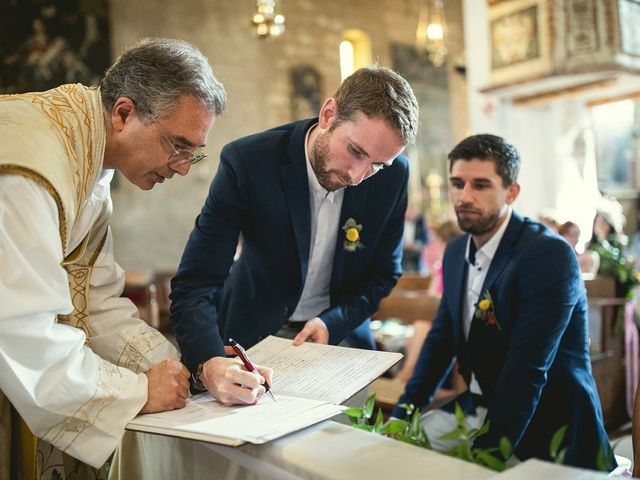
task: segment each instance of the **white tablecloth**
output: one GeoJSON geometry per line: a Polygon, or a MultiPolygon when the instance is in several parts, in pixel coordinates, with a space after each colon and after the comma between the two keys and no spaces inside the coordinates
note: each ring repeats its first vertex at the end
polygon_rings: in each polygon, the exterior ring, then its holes
{"type": "Polygon", "coordinates": [[[111,480],[159,480],[163,479],[180,480],[206,478],[237,480],[272,479],[276,480],[303,479],[334,480],[425,478],[444,480],[482,480],[491,478],[495,472],[473,464],[366,432],[332,421],[326,421],[317,425],[263,445],[246,445],[234,448],[181,439],[128,431],[112,465],[111,480]]]}

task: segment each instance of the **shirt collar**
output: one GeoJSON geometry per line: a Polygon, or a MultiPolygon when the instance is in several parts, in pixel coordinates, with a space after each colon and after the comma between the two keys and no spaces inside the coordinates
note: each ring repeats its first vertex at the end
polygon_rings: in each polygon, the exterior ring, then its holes
{"type": "Polygon", "coordinates": [[[495,233],[481,248],[476,251],[475,243],[472,242],[472,235],[468,236],[465,258],[468,263],[475,266],[475,260],[478,254],[482,254],[489,258],[490,262],[494,257],[501,240],[506,230],[512,214],[512,210],[510,206],[508,206],[507,214],[505,219],[499,228],[495,233]]]}

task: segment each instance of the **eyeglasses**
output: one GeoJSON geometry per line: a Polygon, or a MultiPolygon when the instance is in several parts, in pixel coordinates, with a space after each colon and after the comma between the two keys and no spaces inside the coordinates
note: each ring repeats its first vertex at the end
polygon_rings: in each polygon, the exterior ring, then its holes
{"type": "Polygon", "coordinates": [[[169,157],[169,162],[176,166],[189,162],[193,165],[205,159],[208,155],[204,151],[202,147],[197,147],[193,152],[176,146],[170,139],[158,122],[156,122],[160,127],[160,132],[171,148],[173,152],[169,157]]]}

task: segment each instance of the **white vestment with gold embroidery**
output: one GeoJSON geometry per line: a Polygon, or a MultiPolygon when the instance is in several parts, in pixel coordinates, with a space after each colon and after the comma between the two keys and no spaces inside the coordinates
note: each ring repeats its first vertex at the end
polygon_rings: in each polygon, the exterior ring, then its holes
{"type": "Polygon", "coordinates": [[[147,400],[147,379],[143,372],[165,358],[179,358],[177,350],[155,330],[139,319],[136,307],[127,299],[120,297],[124,284],[124,273],[113,258],[111,234],[107,222],[112,207],[108,188],[113,172],[101,170],[105,132],[99,92],[77,85],[69,85],[43,93],[0,98],[0,389],[20,414],[34,434],[74,457],[94,467],[100,467],[117,446],[127,422],[137,414],[147,400]]]}

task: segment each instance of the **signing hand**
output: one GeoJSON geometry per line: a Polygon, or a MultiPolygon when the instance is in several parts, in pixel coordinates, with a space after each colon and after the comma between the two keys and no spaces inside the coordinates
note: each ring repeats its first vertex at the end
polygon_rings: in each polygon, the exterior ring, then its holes
{"type": "Polygon", "coordinates": [[[302,344],[306,341],[322,344],[327,344],[329,339],[329,333],[325,323],[318,317],[316,317],[306,322],[304,327],[296,336],[293,341],[293,346],[298,346],[302,344]]]}
{"type": "Polygon", "coordinates": [[[200,380],[212,396],[221,403],[225,405],[244,404],[255,404],[265,391],[263,384],[266,380],[272,385],[272,369],[255,365],[260,377],[248,371],[238,360],[221,357],[213,357],[203,364],[200,380]]]}
{"type": "Polygon", "coordinates": [[[186,400],[189,395],[189,380],[190,374],[187,368],[183,364],[176,360],[172,359],[167,359],[155,365],[145,373],[148,380],[148,395],[147,402],[139,413],[153,413],[182,408],[186,405],[186,400]]]}

